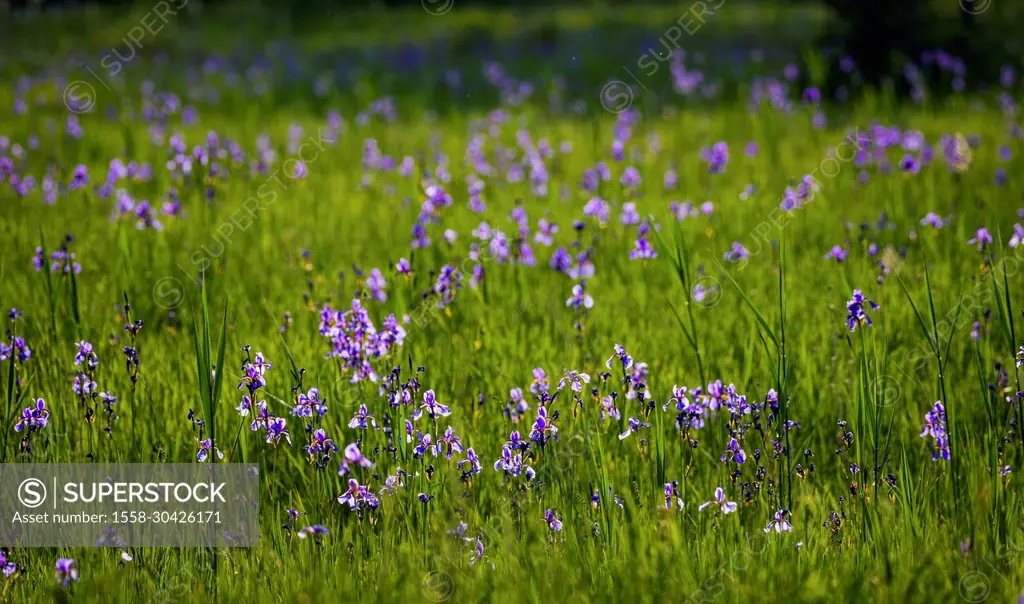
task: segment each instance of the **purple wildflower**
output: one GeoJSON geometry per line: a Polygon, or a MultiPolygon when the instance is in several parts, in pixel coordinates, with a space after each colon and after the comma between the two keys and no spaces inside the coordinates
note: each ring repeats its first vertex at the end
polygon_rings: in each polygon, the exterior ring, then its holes
{"type": "Polygon", "coordinates": [[[454,453],[457,452],[461,453],[465,451],[465,449],[461,443],[460,437],[456,435],[452,427],[448,426],[443,436],[438,439],[439,445],[443,446],[447,448],[446,457],[448,459],[452,459],[454,453]]]}
{"type": "Polygon", "coordinates": [[[79,580],[79,575],[77,567],[73,559],[63,558],[58,558],[55,567],[55,578],[61,582],[62,587],[68,587],[71,582],[79,580]]]}
{"type": "Polygon", "coordinates": [[[979,251],[983,251],[987,245],[993,244],[993,239],[987,228],[983,227],[977,229],[975,237],[967,241],[967,243],[972,245],[977,244],[979,251]]]}
{"type": "Polygon", "coordinates": [[[38,398],[33,406],[24,408],[21,416],[16,423],[14,428],[16,432],[28,431],[30,433],[44,428],[48,425],[50,413],[43,398],[38,398]]]}
{"type": "Polygon", "coordinates": [[[557,388],[558,390],[562,390],[567,382],[573,391],[578,393],[582,391],[584,385],[590,382],[590,377],[587,373],[582,373],[576,370],[569,370],[566,374],[559,382],[557,388]]]}
{"type": "Polygon", "coordinates": [[[657,252],[647,239],[646,237],[640,237],[635,242],[633,251],[631,249],[629,256],[630,260],[649,260],[657,257],[657,252]]]}
{"type": "Polygon", "coordinates": [[[352,443],[345,448],[343,457],[338,472],[339,476],[344,476],[351,473],[351,468],[355,467],[370,468],[374,467],[374,463],[364,456],[356,443],[352,443]]]}
{"type": "Polygon", "coordinates": [[[937,401],[931,410],[926,413],[921,435],[922,438],[931,437],[935,440],[932,457],[933,461],[940,459],[946,460],[950,460],[950,449],[949,438],[946,429],[946,415],[944,407],[941,401],[937,401]]]}
{"type": "Polygon", "coordinates": [[[539,444],[542,446],[552,439],[557,440],[557,428],[554,424],[552,419],[548,417],[547,407],[543,406],[539,406],[537,416],[530,435],[530,440],[539,444]]]}
{"type": "Polygon", "coordinates": [[[726,463],[729,461],[733,461],[738,464],[744,464],[746,459],[746,454],[735,438],[731,438],[726,450],[721,457],[721,462],[726,463]]]}
{"type": "Polygon", "coordinates": [[[929,225],[936,229],[941,229],[944,225],[943,219],[933,212],[929,212],[920,222],[920,225],[923,226],[929,225]]]}
{"type": "Polygon", "coordinates": [[[720,487],[715,489],[714,499],[707,501],[699,507],[699,511],[702,511],[709,506],[716,505],[720,508],[723,514],[728,514],[737,511],[737,506],[736,502],[728,501],[726,499],[725,491],[720,487]]]}
{"type": "Polygon", "coordinates": [[[770,533],[773,529],[777,532],[792,532],[792,524],[787,520],[788,510],[781,509],[775,512],[773,518],[763,531],[766,533],[770,533]]]}
{"type": "Polygon", "coordinates": [[[593,297],[585,292],[583,283],[572,286],[572,295],[567,301],[566,306],[578,309],[583,308],[589,309],[594,307],[594,302],[593,297]]]}
{"type": "Polygon", "coordinates": [[[729,251],[725,253],[724,260],[728,262],[736,263],[749,258],[749,252],[740,242],[734,242],[729,251]]]}
{"type": "Polygon", "coordinates": [[[619,439],[623,440],[628,437],[633,433],[637,432],[641,429],[650,427],[650,424],[641,421],[634,417],[629,417],[627,421],[627,428],[623,433],[619,434],[619,439]]]}
{"type": "Polygon", "coordinates": [[[378,428],[373,415],[369,413],[366,405],[360,405],[359,409],[352,418],[348,424],[349,429],[350,428],[361,430],[366,430],[368,426],[372,426],[373,430],[378,428]]]}
{"type": "Polygon", "coordinates": [[[846,323],[852,333],[859,326],[871,326],[872,322],[865,309],[865,302],[870,310],[876,310],[880,307],[870,299],[864,296],[861,290],[853,289],[852,299],[847,302],[848,315],[846,323]]]}
{"type": "Polygon", "coordinates": [[[450,408],[437,402],[435,394],[433,390],[428,390],[424,393],[423,402],[420,407],[410,418],[414,421],[418,420],[422,415],[425,410],[429,418],[435,421],[438,417],[447,416],[451,414],[450,408]]]}
{"type": "Polygon", "coordinates": [[[207,460],[211,452],[215,452],[219,459],[223,459],[224,455],[223,454],[211,439],[206,439],[199,442],[200,447],[197,456],[197,462],[202,463],[207,460]]]}
{"type": "Polygon", "coordinates": [[[552,532],[561,532],[563,527],[562,520],[557,514],[557,512],[551,509],[547,509],[545,512],[544,519],[552,532]]]}
{"type": "Polygon", "coordinates": [[[612,363],[617,358],[619,359],[624,370],[630,369],[633,365],[633,358],[628,353],[625,348],[618,344],[614,344],[615,353],[606,361],[606,366],[608,369],[612,369],[612,363]]]}
{"type": "Polygon", "coordinates": [[[834,258],[838,262],[844,262],[848,255],[848,252],[839,245],[834,245],[824,257],[826,260],[834,258]]]}

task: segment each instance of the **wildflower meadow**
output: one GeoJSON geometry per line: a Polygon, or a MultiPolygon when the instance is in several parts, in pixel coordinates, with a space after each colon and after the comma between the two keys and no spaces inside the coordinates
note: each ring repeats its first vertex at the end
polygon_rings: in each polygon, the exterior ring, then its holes
{"type": "MultiPolygon", "coordinates": [[[[166,0],[122,9],[82,7],[8,17],[0,58],[0,295],[5,327],[0,347],[2,464],[249,464],[259,476],[258,541],[231,547],[231,526],[213,527],[230,545],[149,548],[116,537],[127,515],[97,532],[96,547],[2,547],[0,602],[624,601],[649,602],[870,601],[1017,602],[1024,588],[1024,441],[1020,366],[1024,361],[1024,141],[1019,109],[1024,51],[1008,42],[990,70],[940,46],[904,60],[886,86],[868,86],[855,60],[816,42],[830,18],[815,6],[706,0],[665,5],[514,10],[429,1],[396,10],[366,7],[308,18],[202,7],[197,0],[166,0]],[[835,64],[841,84],[826,87],[826,66],[835,64]]],[[[996,37],[1022,15],[1009,0],[992,0],[977,12],[977,35],[996,37]]]]}

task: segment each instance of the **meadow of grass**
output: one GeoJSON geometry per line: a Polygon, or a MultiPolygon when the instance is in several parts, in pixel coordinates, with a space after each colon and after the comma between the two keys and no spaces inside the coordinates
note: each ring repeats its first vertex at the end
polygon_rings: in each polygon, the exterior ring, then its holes
{"type": "MultiPolygon", "coordinates": [[[[76,38],[87,56],[42,68],[38,51],[0,63],[0,304],[17,312],[7,345],[2,369],[3,463],[194,462],[210,437],[227,462],[256,462],[261,468],[261,543],[253,549],[67,548],[5,550],[4,601],[309,602],[318,600],[509,601],[1015,601],[1023,587],[1024,517],[1018,479],[1024,440],[1015,357],[1022,339],[1022,195],[1018,81],[1010,75],[979,92],[951,93],[960,67],[944,53],[915,61],[942,83],[913,102],[858,88],[854,68],[847,99],[816,99],[817,59],[775,39],[714,40],[696,35],[676,68],[665,62],[638,87],[610,89],[677,17],[654,14],[635,52],[612,58],[601,35],[571,35],[552,50],[496,43],[472,54],[429,41],[380,50],[335,49],[313,34],[210,51],[176,25],[148,39],[118,77],[108,73],[110,47],[128,53],[120,34],[76,38]],[[272,442],[237,411],[258,351],[271,364],[255,397],[286,422],[291,439],[272,442]],[[324,308],[347,312],[358,304],[379,335],[360,327],[324,336],[324,308]],[[478,469],[447,444],[417,453],[418,432],[440,440],[448,426],[479,459],[478,469]],[[528,441],[517,474],[494,468],[514,430],[528,441]],[[49,412],[47,425],[14,432],[22,409],[42,398],[49,412]],[[291,413],[317,387],[328,411],[309,418],[291,413]],[[73,361],[80,341],[91,342],[98,365],[85,376],[73,361]],[[412,418],[429,389],[451,414],[412,418]],[[318,428],[341,449],[311,456],[303,450],[318,428]],[[848,305],[856,289],[872,300],[866,325],[848,305]],[[74,380],[93,382],[117,401],[75,393],[74,380]],[[57,559],[74,559],[77,579],[54,578],[57,559]],[[352,478],[374,495],[340,502],[352,478]],[[362,430],[353,420],[363,404],[376,421],[362,430]],[[352,443],[373,467],[345,462],[352,443]],[[331,355],[333,351],[366,355],[366,366],[331,355]],[[728,504],[701,507],[720,487],[728,504]],[[593,307],[572,305],[578,285],[593,307]],[[946,416],[928,416],[940,400],[946,416]]],[[[439,23],[459,16],[376,15],[377,23],[439,23]]],[[[743,23],[725,7],[719,25],[743,23]]],[[[120,18],[125,33],[142,17],[120,18]]],[[[467,29],[487,20],[463,17],[467,29]]]]}

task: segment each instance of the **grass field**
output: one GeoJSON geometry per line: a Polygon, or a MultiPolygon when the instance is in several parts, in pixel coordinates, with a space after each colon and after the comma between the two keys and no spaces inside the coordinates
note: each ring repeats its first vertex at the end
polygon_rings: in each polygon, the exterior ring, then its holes
{"type": "Polygon", "coordinates": [[[206,461],[259,463],[261,480],[259,548],[23,548],[4,551],[2,601],[305,602],[338,600],[735,602],[752,601],[1016,601],[1024,587],[1024,520],[1019,473],[1024,447],[1017,353],[1022,344],[1024,201],[1019,79],[1008,76],[979,92],[957,93],[957,62],[943,53],[916,62],[941,72],[942,89],[922,89],[917,103],[858,88],[853,67],[848,99],[816,99],[820,57],[798,52],[825,25],[824,17],[806,8],[770,9],[760,38],[734,37],[758,17],[756,6],[725,4],[686,40],[680,61],[651,60],[686,6],[623,14],[555,12],[581,31],[560,30],[553,48],[500,36],[530,19],[500,12],[360,14],[334,45],[327,26],[273,41],[224,15],[170,19],[164,32],[125,37],[153,13],[46,17],[18,28],[0,74],[0,306],[17,309],[1,350],[2,463],[198,462],[210,437],[206,461]],[[259,410],[243,406],[246,374],[250,390],[277,421],[249,429],[259,410]],[[620,48],[607,49],[608,20],[637,29],[620,48]],[[370,30],[391,23],[388,46],[369,50],[370,30]],[[32,31],[68,31],[51,53],[32,31]],[[317,388],[327,412],[294,413],[309,405],[317,388]],[[28,421],[39,398],[46,400],[47,422],[28,421]],[[314,439],[319,428],[338,448],[314,439]]]}

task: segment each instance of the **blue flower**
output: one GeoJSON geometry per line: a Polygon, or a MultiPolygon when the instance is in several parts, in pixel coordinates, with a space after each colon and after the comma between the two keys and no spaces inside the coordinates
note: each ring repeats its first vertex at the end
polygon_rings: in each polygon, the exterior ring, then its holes
{"type": "Polygon", "coordinates": [[[876,310],[880,307],[870,299],[864,296],[861,290],[853,290],[852,299],[847,302],[848,315],[846,321],[846,323],[852,333],[857,327],[865,325],[871,326],[872,322],[865,310],[865,304],[872,310],[876,310]]]}
{"type": "Polygon", "coordinates": [[[728,514],[737,511],[737,502],[727,501],[724,490],[720,487],[715,489],[714,499],[706,502],[699,507],[699,511],[702,511],[710,505],[717,505],[721,510],[723,514],[728,514]]]}

